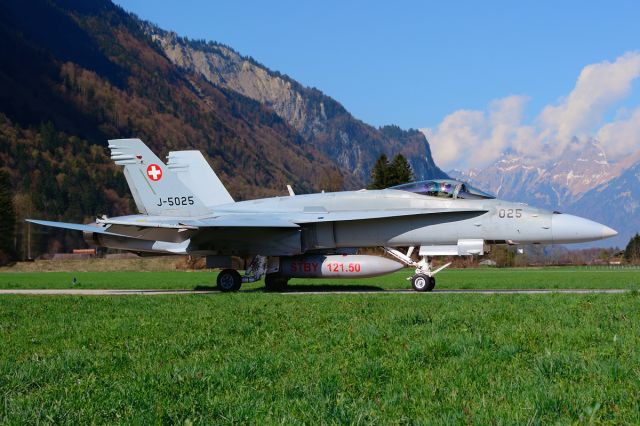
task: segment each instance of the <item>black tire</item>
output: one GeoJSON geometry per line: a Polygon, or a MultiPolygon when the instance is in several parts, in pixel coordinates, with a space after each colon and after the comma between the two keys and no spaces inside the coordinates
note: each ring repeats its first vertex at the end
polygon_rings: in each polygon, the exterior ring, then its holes
{"type": "Polygon", "coordinates": [[[436,282],[435,277],[431,276],[430,279],[429,285],[427,291],[431,291],[435,288],[436,282]]]}
{"type": "Polygon", "coordinates": [[[432,291],[435,286],[435,278],[429,276],[425,274],[417,274],[412,277],[412,286],[415,291],[424,292],[432,291]]]}
{"type": "Polygon", "coordinates": [[[217,286],[220,291],[225,292],[232,292],[237,291],[240,289],[242,282],[242,277],[236,270],[232,269],[224,269],[218,274],[217,281],[217,286]]]}
{"type": "Polygon", "coordinates": [[[282,277],[278,274],[265,274],[265,289],[268,291],[273,291],[275,292],[287,290],[289,278],[282,277]]]}

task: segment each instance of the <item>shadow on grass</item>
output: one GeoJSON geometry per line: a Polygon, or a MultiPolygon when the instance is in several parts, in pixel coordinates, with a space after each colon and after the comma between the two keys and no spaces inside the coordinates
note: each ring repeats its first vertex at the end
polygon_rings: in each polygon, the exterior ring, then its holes
{"type": "Polygon", "coordinates": [[[387,290],[378,286],[350,284],[319,284],[315,285],[296,284],[290,285],[282,292],[356,292],[360,291],[365,292],[383,292],[387,290]]]}
{"type": "MultiPolygon", "coordinates": [[[[296,284],[292,285],[289,285],[286,289],[277,291],[269,291],[263,286],[254,289],[240,290],[245,293],[256,292],[282,293],[293,292],[311,292],[309,293],[318,292],[383,292],[388,291],[382,287],[367,285],[341,284],[319,284],[315,285],[296,284]]],[[[209,291],[216,292],[220,290],[215,286],[205,286],[199,285],[193,288],[196,291],[209,291]]]]}
{"type": "Polygon", "coordinates": [[[193,288],[194,291],[218,291],[218,288],[215,286],[208,286],[198,285],[193,288]]]}

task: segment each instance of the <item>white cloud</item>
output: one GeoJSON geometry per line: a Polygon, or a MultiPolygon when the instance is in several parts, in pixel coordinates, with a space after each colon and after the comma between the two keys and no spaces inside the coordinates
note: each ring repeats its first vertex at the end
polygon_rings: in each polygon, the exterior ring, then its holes
{"type": "Polygon", "coordinates": [[[511,96],[503,99],[494,100],[491,104],[488,112],[467,110],[459,110],[449,115],[440,123],[435,131],[428,129],[423,129],[430,143],[434,158],[438,164],[446,165],[448,168],[469,165],[473,167],[488,163],[499,156],[502,151],[510,146],[521,121],[526,98],[521,96],[511,96]]]}
{"type": "Polygon", "coordinates": [[[602,125],[603,116],[612,107],[630,94],[633,81],[640,76],[640,52],[629,52],[619,57],[613,62],[606,61],[586,66],[581,72],[571,93],[554,104],[544,107],[532,124],[523,123],[523,111],[527,98],[523,96],[511,96],[492,101],[486,111],[460,110],[449,115],[434,129],[423,129],[430,142],[435,161],[443,168],[478,168],[493,162],[507,149],[528,156],[541,159],[558,156],[576,135],[583,140],[593,135],[600,139],[608,156],[614,159],[640,149],[640,107],[627,117],[602,125]]]}
{"type": "Polygon", "coordinates": [[[484,144],[483,138],[487,127],[486,120],[483,112],[479,111],[475,111],[459,110],[448,116],[441,122],[435,132],[431,132],[429,129],[425,132],[428,140],[434,140],[438,142],[430,144],[434,158],[441,164],[445,164],[456,167],[461,159],[466,159],[469,151],[484,144]]]}
{"type": "Polygon", "coordinates": [[[596,138],[601,142],[609,157],[616,159],[621,158],[630,153],[640,149],[640,106],[625,119],[620,119],[602,126],[597,133],[596,138]]]}

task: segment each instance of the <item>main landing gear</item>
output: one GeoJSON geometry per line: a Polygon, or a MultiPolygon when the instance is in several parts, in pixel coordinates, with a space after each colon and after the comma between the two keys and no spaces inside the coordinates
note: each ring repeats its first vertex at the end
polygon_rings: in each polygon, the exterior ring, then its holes
{"type": "Polygon", "coordinates": [[[239,272],[234,269],[224,269],[218,274],[217,281],[217,285],[218,289],[224,292],[238,291],[240,289],[242,282],[242,278],[239,272]]]}
{"type": "Polygon", "coordinates": [[[414,247],[409,247],[407,253],[405,254],[396,249],[388,247],[382,247],[385,251],[408,266],[415,267],[415,274],[407,279],[411,281],[413,289],[420,292],[429,292],[433,290],[436,284],[435,275],[450,265],[451,262],[440,267],[434,271],[432,268],[432,264],[430,258],[424,255],[420,261],[416,262],[411,258],[411,254],[413,253],[414,247]]]}
{"type": "Polygon", "coordinates": [[[272,273],[266,274],[269,267],[267,257],[257,255],[252,260],[245,272],[244,276],[241,276],[239,272],[234,269],[224,269],[218,274],[217,281],[217,286],[220,291],[225,292],[233,292],[238,291],[241,287],[242,283],[249,283],[259,281],[264,275],[265,279],[265,286],[268,291],[280,291],[287,287],[288,279],[282,277],[276,273],[272,273]]]}
{"type": "Polygon", "coordinates": [[[269,273],[265,275],[265,290],[272,292],[278,292],[283,291],[287,289],[288,285],[289,278],[284,277],[277,273],[269,273]]]}

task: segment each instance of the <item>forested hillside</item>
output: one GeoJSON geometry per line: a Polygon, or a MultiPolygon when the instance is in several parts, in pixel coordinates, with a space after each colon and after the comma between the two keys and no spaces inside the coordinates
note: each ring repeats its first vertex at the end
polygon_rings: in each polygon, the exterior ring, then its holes
{"type": "Polygon", "coordinates": [[[108,160],[107,139],[134,137],[142,138],[162,158],[171,150],[200,149],[236,199],[283,194],[290,183],[298,193],[366,187],[373,164],[380,154],[402,154],[409,160],[417,178],[445,176],[433,163],[428,143],[421,133],[388,126],[377,129],[354,118],[344,107],[315,88],[306,87],[215,42],[196,42],[178,38],[137,18],[107,0],[0,0],[0,168],[8,173],[15,208],[16,230],[15,245],[17,257],[24,258],[30,251],[34,255],[83,245],[81,235],[27,226],[23,220],[28,217],[88,223],[101,214],[111,216],[136,212],[122,173],[108,160]],[[180,48],[218,64],[207,69],[177,61],[174,49],[180,48]],[[160,36],[171,37],[174,51],[161,42],[160,36]],[[270,86],[274,90],[260,91],[255,88],[270,86]]]}
{"type": "MultiPolygon", "coordinates": [[[[25,255],[24,216],[84,222],[102,214],[113,215],[131,212],[130,197],[121,172],[108,159],[105,146],[108,138],[140,137],[162,156],[172,149],[199,149],[205,152],[223,181],[237,199],[281,193],[289,182],[300,192],[322,189],[338,189],[353,182],[344,181],[338,168],[268,107],[232,91],[215,86],[200,76],[177,69],[140,28],[135,18],[108,1],[38,0],[14,1],[0,0],[0,56],[0,167],[10,173],[17,213],[17,245],[20,257],[25,255]]],[[[80,235],[63,238],[38,238],[40,230],[34,230],[32,245],[35,254],[62,246],[67,248],[80,244],[80,235]]]]}

